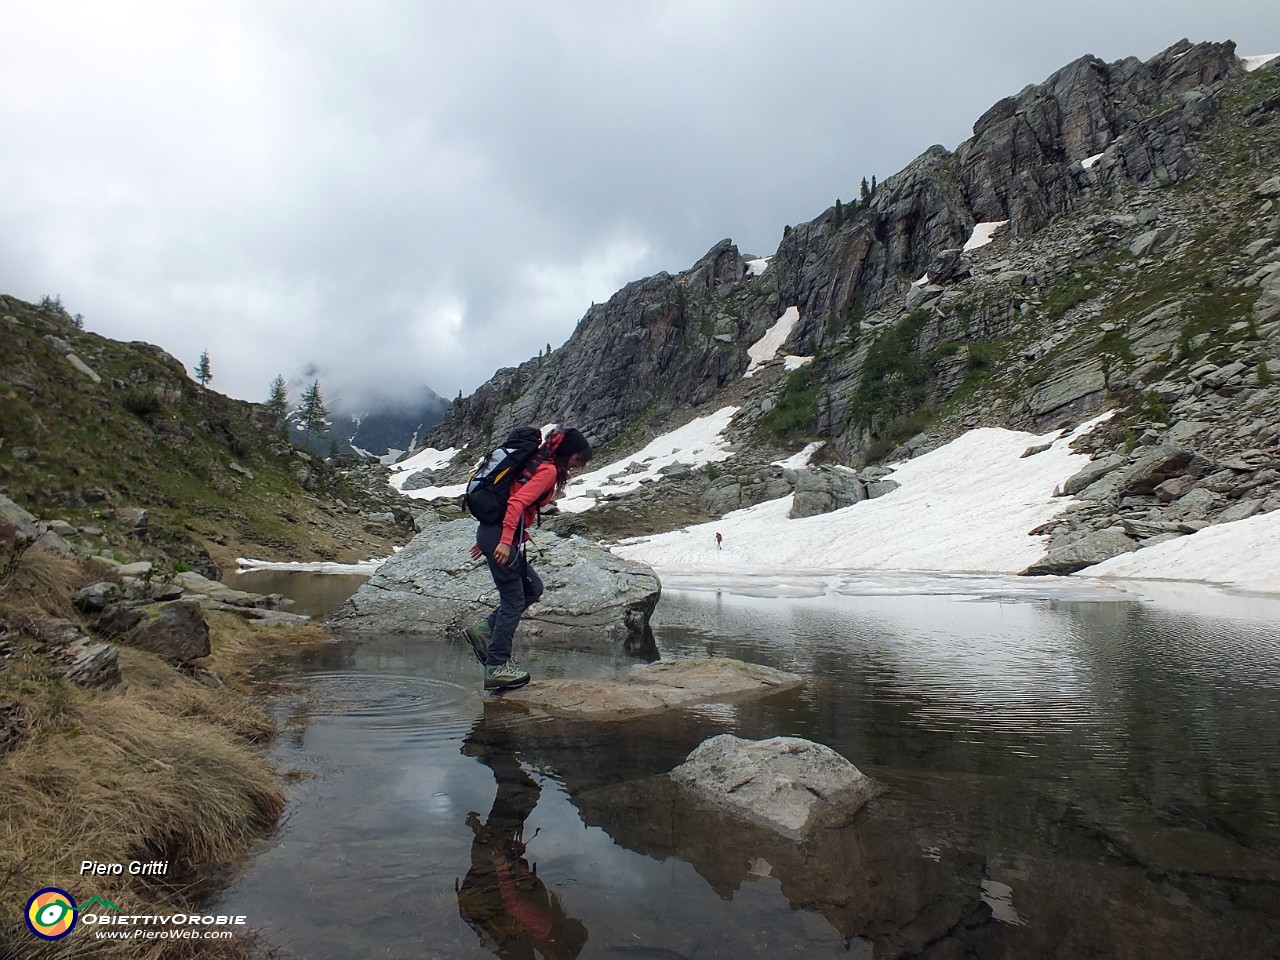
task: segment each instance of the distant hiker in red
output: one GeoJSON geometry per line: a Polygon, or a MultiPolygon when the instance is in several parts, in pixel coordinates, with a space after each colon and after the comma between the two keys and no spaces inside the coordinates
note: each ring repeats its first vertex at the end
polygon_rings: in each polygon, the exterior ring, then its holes
{"type": "Polygon", "coordinates": [[[512,487],[501,524],[479,523],[471,558],[485,557],[500,598],[499,607],[484,620],[468,628],[464,632],[475,654],[485,665],[484,689],[491,690],[522,686],[530,681],[529,673],[512,663],[513,636],[523,612],[542,596],[543,583],[528,561],[523,545],[529,538],[528,527],[537,521],[539,508],[549,503],[563,491],[573,471],[580,469],[592,456],[592,447],[580,431],[571,428],[552,431],[512,487]]]}
{"type": "Polygon", "coordinates": [[[717,549],[721,549],[722,540],[723,538],[720,532],[715,533],[715,538],[717,545],[717,549]]]}

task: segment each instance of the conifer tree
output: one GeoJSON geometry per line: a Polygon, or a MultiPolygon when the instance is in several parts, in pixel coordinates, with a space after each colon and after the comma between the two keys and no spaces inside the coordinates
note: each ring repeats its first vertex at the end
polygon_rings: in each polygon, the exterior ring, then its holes
{"type": "Polygon", "coordinates": [[[861,181],[860,190],[860,204],[864,207],[869,203],[871,196],[871,192],[866,177],[863,177],[861,181]]]}
{"type": "Polygon", "coordinates": [[[840,198],[837,198],[834,210],[834,226],[837,231],[842,227],[844,220],[844,212],[842,202],[840,198]]]}
{"type": "Polygon", "coordinates": [[[202,352],[196,370],[196,378],[203,388],[212,378],[211,365],[207,349],[202,352]]]}
{"type": "Polygon", "coordinates": [[[266,405],[276,418],[277,422],[283,421],[288,414],[288,399],[286,383],[282,375],[278,375],[271,383],[269,396],[266,405]]]}
{"type": "Polygon", "coordinates": [[[329,412],[323,401],[320,389],[317,380],[303,392],[299,414],[300,419],[305,430],[308,441],[313,433],[323,434],[326,425],[326,418],[329,412]]]}

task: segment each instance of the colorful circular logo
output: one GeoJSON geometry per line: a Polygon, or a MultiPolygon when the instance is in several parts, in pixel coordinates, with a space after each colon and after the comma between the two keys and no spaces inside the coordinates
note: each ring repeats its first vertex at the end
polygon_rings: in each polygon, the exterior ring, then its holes
{"type": "Polygon", "coordinates": [[[77,906],[73,898],[63,890],[56,888],[45,888],[33,895],[27,904],[26,921],[31,932],[42,939],[57,940],[67,936],[75,927],[77,920],[77,906]]]}

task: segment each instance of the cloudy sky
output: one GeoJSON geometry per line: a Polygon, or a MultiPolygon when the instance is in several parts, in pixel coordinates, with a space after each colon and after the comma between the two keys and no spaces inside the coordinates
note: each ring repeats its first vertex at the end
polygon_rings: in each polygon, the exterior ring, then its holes
{"type": "Polygon", "coordinates": [[[1237,41],[1241,55],[1280,52],[1280,19],[1271,0],[1084,0],[1048,5],[983,0],[870,4],[833,0],[545,0],[443,3],[426,0],[0,0],[0,131],[0,291],[32,302],[54,293],[100,335],[157,343],[192,368],[207,348],[217,390],[242,399],[263,400],[277,372],[293,383],[316,376],[326,397],[366,406],[388,392],[427,385],[448,399],[567,337],[586,308],[635,278],[685,268],[724,236],[757,256],[773,253],[785,225],[811,219],[840,197],[855,197],[862,176],[888,177],[933,143],[955,147],[985,108],[1081,55],[1148,58],[1181,38],[1237,41]]]}

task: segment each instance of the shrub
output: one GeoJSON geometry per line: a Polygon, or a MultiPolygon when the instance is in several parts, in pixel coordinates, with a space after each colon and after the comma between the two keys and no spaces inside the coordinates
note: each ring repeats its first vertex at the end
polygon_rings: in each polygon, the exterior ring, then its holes
{"type": "Polygon", "coordinates": [[[163,405],[161,399],[154,391],[143,388],[129,389],[122,401],[125,408],[140,418],[146,420],[158,414],[161,410],[163,405]]]}
{"type": "Polygon", "coordinates": [[[927,364],[913,353],[917,340],[932,315],[927,309],[913,312],[878,336],[869,348],[862,372],[862,379],[854,399],[854,407],[859,425],[868,426],[873,419],[890,420],[910,411],[924,401],[927,393],[928,371],[927,364]]]}
{"type": "Polygon", "coordinates": [[[765,426],[778,437],[786,439],[801,435],[813,429],[816,424],[818,386],[810,366],[804,366],[790,373],[776,405],[765,417],[765,426]]]}

